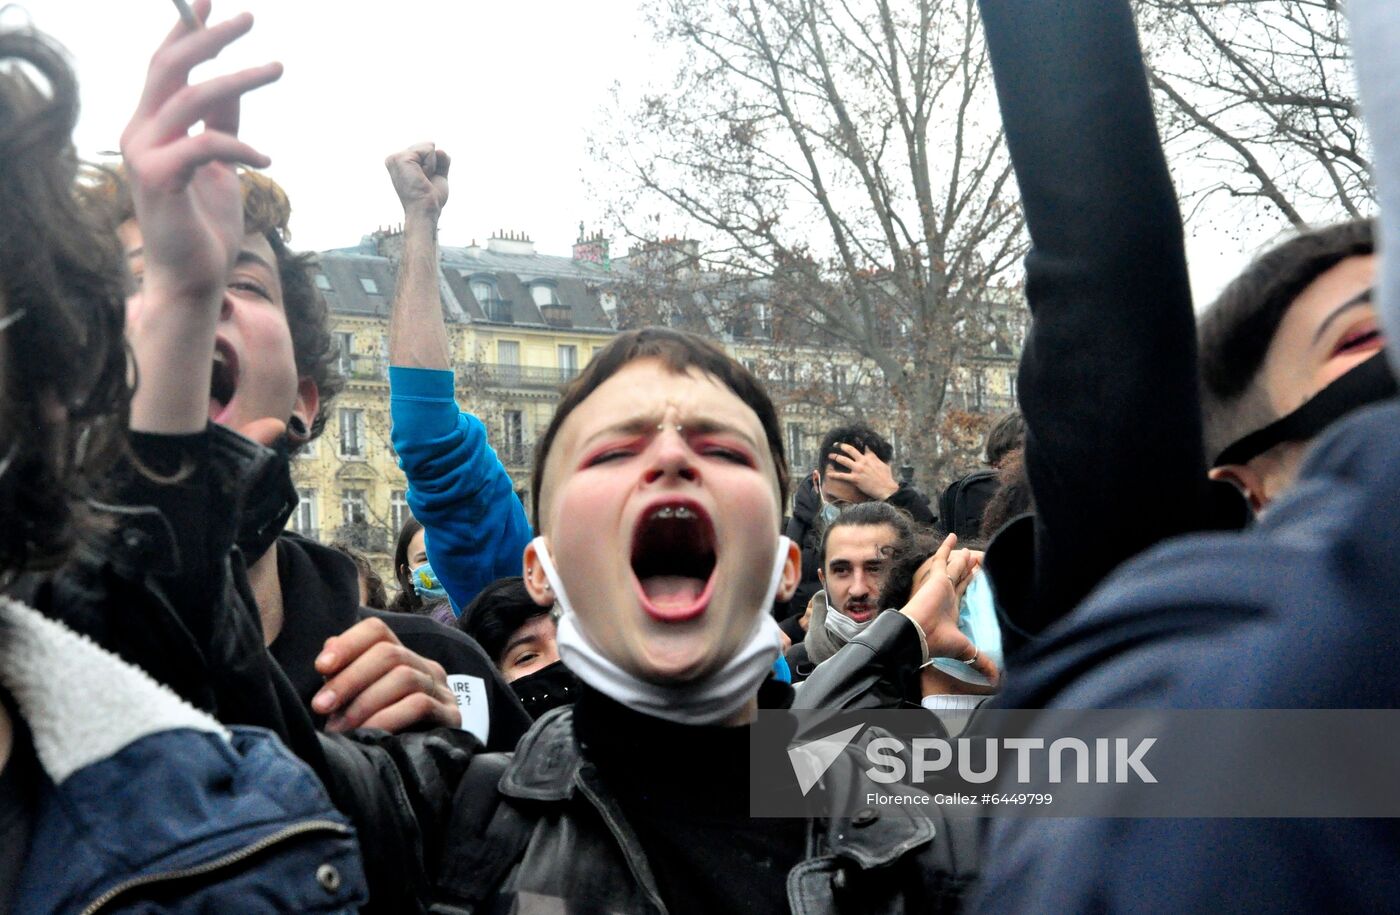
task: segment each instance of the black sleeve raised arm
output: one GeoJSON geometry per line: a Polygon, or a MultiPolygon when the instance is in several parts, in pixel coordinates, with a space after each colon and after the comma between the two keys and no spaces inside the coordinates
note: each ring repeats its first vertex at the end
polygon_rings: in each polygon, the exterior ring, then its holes
{"type": "Polygon", "coordinates": [[[1034,318],[1019,370],[1019,396],[1027,427],[1025,461],[1036,504],[1033,541],[1017,536],[1023,560],[1000,564],[989,554],[992,577],[1022,576],[996,588],[1008,628],[1008,649],[1065,615],[1119,564],[1164,538],[1201,527],[1208,496],[1197,382],[1196,338],[1179,208],[1159,140],[1144,65],[1128,0],[980,0],[1008,143],[1023,200],[1032,246],[1026,261],[1027,297],[1034,318]]]}

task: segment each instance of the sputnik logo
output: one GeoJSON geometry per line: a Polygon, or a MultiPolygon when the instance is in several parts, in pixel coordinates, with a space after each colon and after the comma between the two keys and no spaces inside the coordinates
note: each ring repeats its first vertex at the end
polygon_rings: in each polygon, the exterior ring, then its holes
{"type": "Polygon", "coordinates": [[[865,725],[858,724],[847,729],[788,749],[789,758],[803,795],[807,795],[865,725]]]}

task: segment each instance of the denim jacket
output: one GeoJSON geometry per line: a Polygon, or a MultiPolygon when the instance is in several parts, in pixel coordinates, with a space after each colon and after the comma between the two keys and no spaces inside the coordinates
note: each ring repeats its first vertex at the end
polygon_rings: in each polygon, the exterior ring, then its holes
{"type": "Polygon", "coordinates": [[[58,623],[17,602],[0,597],[0,681],[10,693],[31,736],[40,771],[29,845],[13,901],[13,911],[33,914],[136,911],[191,912],[355,912],[369,897],[354,831],[330,802],[315,775],[268,732],[253,728],[226,728],[141,672],[58,623]]]}

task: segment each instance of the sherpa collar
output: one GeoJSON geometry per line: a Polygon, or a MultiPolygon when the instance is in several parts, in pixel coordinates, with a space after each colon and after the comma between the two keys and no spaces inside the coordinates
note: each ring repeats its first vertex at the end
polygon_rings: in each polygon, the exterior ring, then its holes
{"type": "Polygon", "coordinates": [[[81,635],[10,598],[0,597],[0,683],[11,693],[32,736],[37,757],[51,780],[57,785],[82,768],[113,755],[143,737],[168,730],[187,729],[229,737],[228,731],[215,719],[193,707],[146,674],[81,635]]]}

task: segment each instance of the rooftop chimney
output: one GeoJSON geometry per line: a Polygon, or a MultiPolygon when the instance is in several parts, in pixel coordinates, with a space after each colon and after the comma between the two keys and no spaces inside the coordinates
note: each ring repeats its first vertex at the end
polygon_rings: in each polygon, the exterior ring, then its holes
{"type": "Polygon", "coordinates": [[[488,239],[487,250],[493,253],[499,254],[533,256],[535,252],[534,244],[527,234],[503,230],[498,230],[488,239]]]}
{"type": "Polygon", "coordinates": [[[580,222],[578,239],[573,247],[573,260],[576,262],[597,264],[610,271],[611,267],[609,240],[601,231],[596,231],[591,234],[586,234],[584,222],[580,222]]]}

